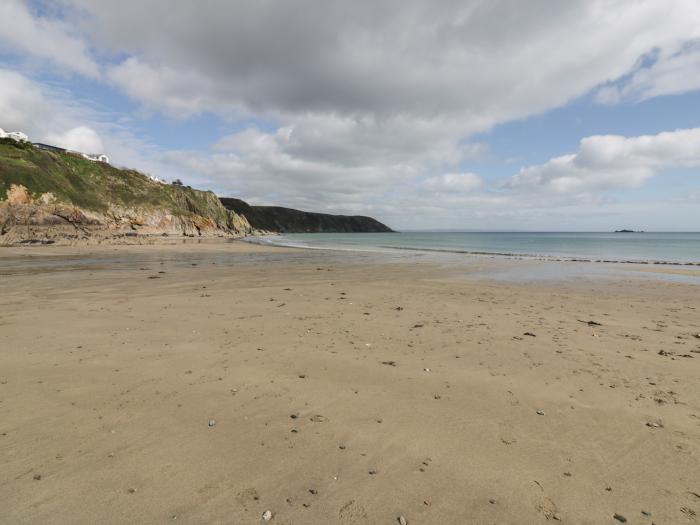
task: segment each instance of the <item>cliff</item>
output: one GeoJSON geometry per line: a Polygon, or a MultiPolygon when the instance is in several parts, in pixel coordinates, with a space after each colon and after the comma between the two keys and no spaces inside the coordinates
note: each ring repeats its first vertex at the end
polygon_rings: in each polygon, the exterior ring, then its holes
{"type": "Polygon", "coordinates": [[[393,232],[390,228],[373,218],[364,216],[354,216],[336,215],[308,212],[288,208],[273,206],[252,206],[242,200],[234,198],[221,198],[220,200],[227,209],[245,217],[254,229],[283,233],[318,233],[323,232],[334,233],[367,232],[393,232]]]}
{"type": "Polygon", "coordinates": [[[162,184],[137,171],[119,169],[105,163],[93,162],[71,153],[50,152],[38,149],[31,145],[0,138],[0,245],[31,243],[113,241],[120,239],[160,235],[211,236],[219,235],[242,236],[252,232],[252,228],[245,218],[223,206],[214,193],[181,186],[162,184]]]}

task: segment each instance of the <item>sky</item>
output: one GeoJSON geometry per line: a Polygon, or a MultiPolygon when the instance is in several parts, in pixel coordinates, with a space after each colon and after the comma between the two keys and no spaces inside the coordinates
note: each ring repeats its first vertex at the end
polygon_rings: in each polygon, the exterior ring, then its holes
{"type": "Polygon", "coordinates": [[[359,0],[202,0],[194,3],[165,0],[0,0],[0,129],[25,131],[31,139],[90,153],[107,153],[112,163],[257,204],[273,204],[321,212],[370,215],[397,229],[604,231],[629,227],[649,231],[700,231],[700,3],[696,0],[359,0]]]}

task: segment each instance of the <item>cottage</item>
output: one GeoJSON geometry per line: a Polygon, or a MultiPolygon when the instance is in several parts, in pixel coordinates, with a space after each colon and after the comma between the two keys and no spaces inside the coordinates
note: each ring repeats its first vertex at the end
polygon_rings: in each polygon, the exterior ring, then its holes
{"type": "Polygon", "coordinates": [[[16,141],[21,142],[28,142],[29,138],[26,134],[20,131],[6,132],[0,128],[0,138],[10,138],[16,141]]]}
{"type": "Polygon", "coordinates": [[[109,157],[105,154],[88,154],[82,153],[81,155],[85,158],[92,161],[97,162],[109,163],[109,157]]]}

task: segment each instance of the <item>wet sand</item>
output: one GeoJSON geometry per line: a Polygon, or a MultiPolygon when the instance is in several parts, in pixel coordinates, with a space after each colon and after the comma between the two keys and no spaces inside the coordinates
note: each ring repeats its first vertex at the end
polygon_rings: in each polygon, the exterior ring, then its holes
{"type": "MultiPolygon", "coordinates": [[[[700,523],[700,381],[700,285],[659,279],[645,271],[603,276],[582,271],[566,278],[529,280],[488,278],[490,270],[504,263],[478,258],[463,266],[427,259],[288,249],[211,241],[164,246],[40,247],[0,250],[0,523],[262,523],[265,510],[272,513],[271,523],[396,524],[402,516],[408,524],[620,523],[700,523]]],[[[519,261],[513,261],[500,273],[517,270],[519,261]]]]}

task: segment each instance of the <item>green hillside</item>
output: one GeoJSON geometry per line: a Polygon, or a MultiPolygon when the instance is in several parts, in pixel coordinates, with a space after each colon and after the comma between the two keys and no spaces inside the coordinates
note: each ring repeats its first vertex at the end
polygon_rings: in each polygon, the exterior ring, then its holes
{"type": "Polygon", "coordinates": [[[57,201],[73,205],[80,208],[97,212],[105,212],[114,207],[145,209],[156,208],[167,210],[176,216],[198,215],[213,220],[216,225],[223,228],[231,227],[232,215],[220,203],[212,192],[200,191],[187,187],[161,184],[136,171],[119,169],[104,163],[91,161],[71,153],[58,153],[41,150],[28,143],[19,143],[10,139],[0,139],[0,201],[4,200],[10,186],[14,184],[26,187],[33,197],[38,198],[41,194],[49,192],[55,196],[57,201]]]}

